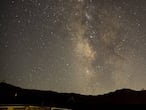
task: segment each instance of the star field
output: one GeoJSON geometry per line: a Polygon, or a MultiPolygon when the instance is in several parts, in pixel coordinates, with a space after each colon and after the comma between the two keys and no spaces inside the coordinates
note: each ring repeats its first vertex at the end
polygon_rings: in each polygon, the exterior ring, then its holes
{"type": "Polygon", "coordinates": [[[139,90],[145,88],[146,84],[146,31],[146,1],[144,0],[70,0],[1,0],[0,3],[0,80],[23,88],[45,90],[51,90],[61,92],[71,92],[83,94],[89,94],[93,95],[106,93],[113,90],[123,88],[129,88],[139,90]]]}

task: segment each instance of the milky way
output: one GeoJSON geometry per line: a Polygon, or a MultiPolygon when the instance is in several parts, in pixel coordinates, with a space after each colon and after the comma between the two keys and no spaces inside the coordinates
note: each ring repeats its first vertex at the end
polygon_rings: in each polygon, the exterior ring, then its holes
{"type": "Polygon", "coordinates": [[[93,95],[106,93],[121,88],[128,88],[140,90],[146,87],[146,67],[145,69],[146,62],[146,20],[145,22],[146,14],[146,0],[70,0],[18,0],[1,0],[0,3],[0,73],[0,81],[4,81],[17,86],[30,89],[51,90],[61,92],[73,92],[83,94],[89,94],[93,95]]]}

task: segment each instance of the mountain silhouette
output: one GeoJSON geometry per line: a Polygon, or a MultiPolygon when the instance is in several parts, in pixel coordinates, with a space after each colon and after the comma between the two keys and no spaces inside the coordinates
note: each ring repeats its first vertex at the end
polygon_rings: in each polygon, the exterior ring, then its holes
{"type": "Polygon", "coordinates": [[[0,103],[1,105],[6,104],[13,104],[34,105],[41,106],[58,107],[75,109],[76,110],[87,109],[89,110],[93,108],[97,108],[100,106],[98,105],[107,104],[146,104],[146,90],[136,91],[130,89],[126,89],[116,90],[115,92],[111,92],[106,94],[94,96],[90,95],[83,95],[71,93],[61,93],[50,91],[44,91],[36,90],[24,89],[5,83],[1,82],[3,83],[0,83],[0,103]]]}

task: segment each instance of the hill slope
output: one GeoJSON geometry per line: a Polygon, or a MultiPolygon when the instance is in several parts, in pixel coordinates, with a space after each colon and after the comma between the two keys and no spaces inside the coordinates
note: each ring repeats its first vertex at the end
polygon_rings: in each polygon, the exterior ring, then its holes
{"type": "Polygon", "coordinates": [[[40,105],[51,106],[67,108],[78,109],[82,109],[84,108],[89,109],[94,108],[98,108],[98,105],[103,104],[146,104],[146,92],[145,90],[141,91],[136,91],[128,89],[117,90],[117,91],[102,95],[94,96],[89,96],[71,93],[72,94],[66,93],[59,93],[50,91],[46,91],[32,90],[24,89],[11,85],[4,83],[0,83],[0,104],[21,104],[36,105],[40,105]]]}

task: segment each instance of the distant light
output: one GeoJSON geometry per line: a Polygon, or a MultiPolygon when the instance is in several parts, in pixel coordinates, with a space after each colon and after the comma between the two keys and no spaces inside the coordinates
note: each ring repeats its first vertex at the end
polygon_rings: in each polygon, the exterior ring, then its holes
{"type": "Polygon", "coordinates": [[[18,95],[16,92],[14,96],[17,97],[18,95]]]}

